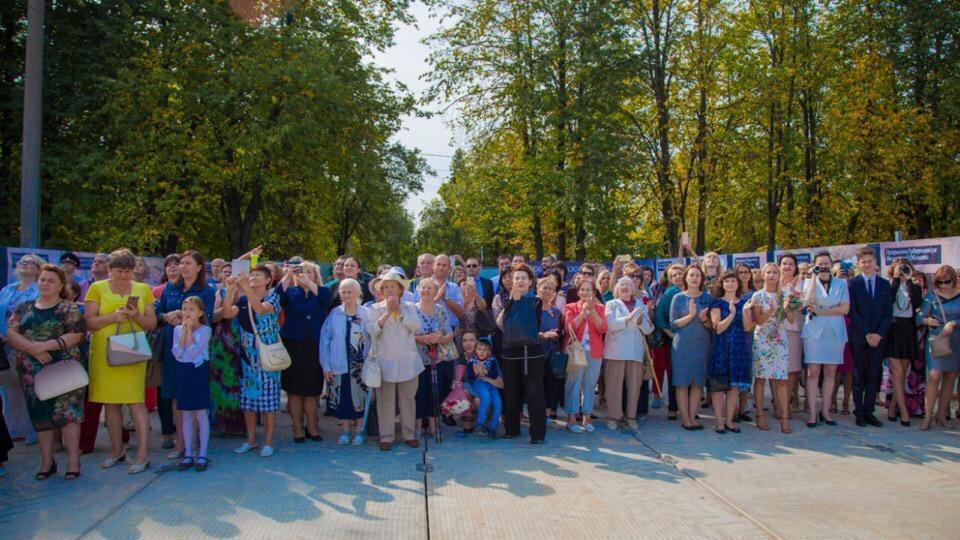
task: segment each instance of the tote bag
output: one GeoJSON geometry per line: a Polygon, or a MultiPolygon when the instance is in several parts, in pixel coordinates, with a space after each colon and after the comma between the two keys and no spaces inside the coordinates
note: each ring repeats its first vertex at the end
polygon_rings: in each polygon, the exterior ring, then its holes
{"type": "Polygon", "coordinates": [[[45,401],[87,386],[89,382],[88,374],[80,363],[72,359],[64,359],[60,361],[46,364],[34,377],[34,390],[38,399],[45,401]]]}
{"type": "Polygon", "coordinates": [[[292,362],[289,354],[281,341],[271,344],[264,343],[260,338],[254,318],[253,313],[253,309],[248,300],[248,313],[253,331],[261,368],[265,371],[270,372],[281,371],[289,367],[292,362]]]}
{"type": "MultiPolygon", "coordinates": [[[[585,349],[580,341],[576,339],[576,335],[573,331],[573,327],[568,324],[568,334],[571,338],[564,350],[567,356],[567,372],[575,372],[588,366],[588,362],[585,349]]],[[[584,331],[590,331],[586,327],[584,331]]]]}
{"type": "Polygon", "coordinates": [[[131,331],[130,333],[119,334],[122,323],[117,324],[115,335],[108,337],[108,353],[107,362],[109,366],[116,367],[140,363],[151,359],[153,355],[146,331],[136,331],[132,321],[128,321],[131,331]]]}

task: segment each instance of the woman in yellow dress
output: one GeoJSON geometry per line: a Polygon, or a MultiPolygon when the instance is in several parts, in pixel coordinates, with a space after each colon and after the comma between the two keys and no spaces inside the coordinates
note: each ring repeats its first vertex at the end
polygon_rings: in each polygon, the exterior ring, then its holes
{"type": "Polygon", "coordinates": [[[89,355],[89,401],[105,404],[107,425],[112,449],[110,457],[100,464],[102,468],[109,468],[126,461],[122,437],[122,424],[121,405],[127,404],[132,412],[137,435],[137,458],[127,471],[131,474],[140,473],[149,466],[148,440],[149,419],[144,397],[145,387],[146,362],[114,367],[107,365],[108,338],[116,334],[119,326],[121,333],[154,329],[157,324],[154,308],[154,298],[148,285],[134,281],[132,277],[136,261],[135,257],[127,248],[112,252],[109,258],[109,278],[91,284],[85,298],[85,317],[87,328],[92,334],[89,355]]]}

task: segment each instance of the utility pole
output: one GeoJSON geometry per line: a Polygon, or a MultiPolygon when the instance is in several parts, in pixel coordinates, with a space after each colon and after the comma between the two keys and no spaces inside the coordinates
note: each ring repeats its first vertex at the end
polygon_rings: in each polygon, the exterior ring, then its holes
{"type": "Polygon", "coordinates": [[[40,158],[42,138],[42,96],[44,21],[45,0],[28,0],[25,83],[23,117],[23,138],[21,176],[21,206],[20,211],[21,247],[37,248],[40,244],[40,158]]]}

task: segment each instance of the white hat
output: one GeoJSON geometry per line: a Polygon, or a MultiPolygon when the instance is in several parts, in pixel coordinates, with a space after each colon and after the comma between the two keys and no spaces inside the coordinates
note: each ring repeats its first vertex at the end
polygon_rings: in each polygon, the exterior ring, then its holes
{"type": "Polygon", "coordinates": [[[375,292],[380,292],[384,283],[390,281],[398,283],[403,291],[407,289],[407,281],[397,272],[392,269],[383,275],[371,281],[371,286],[375,292]]]}

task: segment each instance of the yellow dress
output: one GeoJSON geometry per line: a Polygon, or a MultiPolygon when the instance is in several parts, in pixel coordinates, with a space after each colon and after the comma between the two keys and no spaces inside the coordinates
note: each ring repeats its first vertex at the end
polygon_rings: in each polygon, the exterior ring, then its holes
{"type": "MultiPolygon", "coordinates": [[[[143,362],[126,366],[110,367],[107,362],[108,338],[117,332],[117,323],[112,323],[92,333],[89,354],[89,401],[98,403],[121,404],[141,403],[145,401],[145,379],[147,363],[143,362]]],[[[88,290],[84,301],[96,301],[99,305],[99,315],[109,315],[126,304],[128,296],[115,294],[110,288],[109,279],[93,283],[88,290]]],[[[139,296],[137,308],[141,314],[145,313],[147,302],[154,302],[154,297],[149,286],[143,283],[132,282],[131,295],[139,296]]],[[[120,333],[129,333],[131,324],[138,331],[143,329],[134,321],[122,323],[120,333]]]]}

